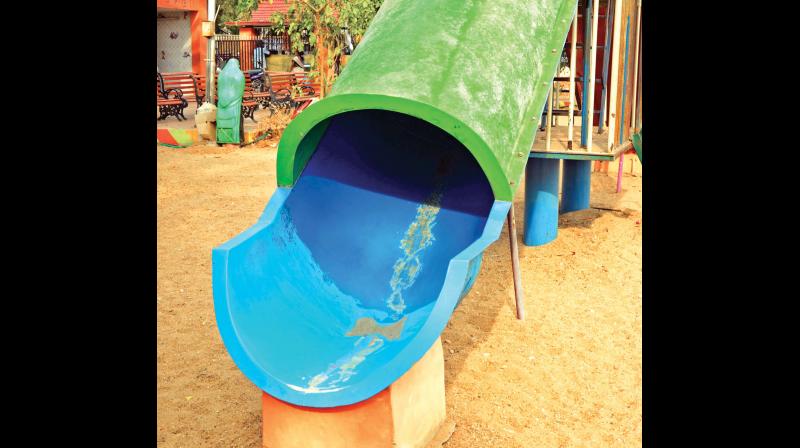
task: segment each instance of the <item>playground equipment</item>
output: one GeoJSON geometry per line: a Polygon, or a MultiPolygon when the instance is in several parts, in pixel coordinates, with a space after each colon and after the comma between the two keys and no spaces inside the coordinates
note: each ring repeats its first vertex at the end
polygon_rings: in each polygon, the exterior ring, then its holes
{"type": "MultiPolygon", "coordinates": [[[[246,376],[264,391],[264,437],[274,446],[293,446],[292,437],[324,437],[318,429],[340,427],[331,419],[379,408],[391,391],[388,432],[373,436],[381,443],[358,444],[356,434],[331,436],[319,446],[423,446],[444,417],[444,400],[443,375],[439,337],[454,310],[475,282],[485,248],[498,238],[522,176],[578,0],[429,0],[386,0],[327,98],[310,105],[288,125],[279,144],[277,166],[278,187],[256,225],[213,250],[213,288],[218,328],[231,357],[246,376]],[[409,375],[429,358],[428,374],[409,375]],[[407,411],[416,402],[425,402],[422,413],[407,411]],[[425,437],[405,438],[402,433],[416,429],[425,437]],[[269,431],[280,420],[282,435],[269,431]]],[[[517,268],[514,287],[521,293],[517,268]]],[[[358,424],[367,432],[371,424],[358,424]]]]}
{"type": "MultiPolygon", "coordinates": [[[[611,161],[620,158],[616,192],[621,192],[622,172],[624,154],[633,148],[632,135],[641,129],[641,69],[640,65],[641,45],[641,0],[581,0],[572,24],[570,36],[566,45],[569,50],[570,75],[568,79],[570,100],[568,110],[553,111],[552,102],[548,101],[546,114],[548,118],[543,124],[544,132],[537,136],[530,154],[526,172],[524,243],[529,246],[544,245],[557,237],[558,214],[590,208],[591,161],[611,161]],[[574,143],[576,87],[581,83],[583,96],[580,118],[580,147],[574,143]],[[551,118],[556,112],[567,117],[567,129],[554,127],[551,118]],[[597,51],[600,47],[603,51],[602,73],[597,73],[597,51]],[[595,110],[595,90],[600,90],[599,112],[595,110]],[[578,41],[580,19],[583,19],[583,41],[578,41]],[[583,72],[577,77],[578,59],[582,59],[583,72]],[[605,30],[603,45],[598,45],[600,30],[605,30]],[[600,81],[601,89],[595,87],[595,81],[600,81]],[[561,187],[561,200],[559,205],[559,183],[561,187]],[[582,49],[582,58],[578,54],[578,48],[582,49]],[[559,180],[559,165],[562,172],[559,180]]],[[[564,82],[566,78],[556,78],[554,82],[564,82]]]]}

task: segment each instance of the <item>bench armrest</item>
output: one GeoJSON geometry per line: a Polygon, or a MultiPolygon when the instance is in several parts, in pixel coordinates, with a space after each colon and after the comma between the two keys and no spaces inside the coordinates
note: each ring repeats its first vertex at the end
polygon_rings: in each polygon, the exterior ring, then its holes
{"type": "Polygon", "coordinates": [[[182,90],[175,88],[171,88],[166,90],[163,93],[164,98],[169,99],[176,99],[180,99],[184,96],[182,90]],[[170,98],[170,95],[174,95],[172,96],[174,97],[170,98]]]}
{"type": "Polygon", "coordinates": [[[282,88],[277,90],[273,90],[273,94],[275,99],[280,101],[284,101],[290,99],[291,99],[292,95],[290,90],[287,88],[282,88]]]}

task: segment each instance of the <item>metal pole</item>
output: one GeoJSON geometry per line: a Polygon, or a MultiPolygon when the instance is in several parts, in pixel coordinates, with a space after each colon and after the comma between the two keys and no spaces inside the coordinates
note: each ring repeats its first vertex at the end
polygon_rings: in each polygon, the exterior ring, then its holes
{"type": "Polygon", "coordinates": [[[604,125],[607,118],[606,114],[608,94],[608,69],[611,38],[611,26],[612,22],[611,17],[613,13],[613,1],[607,4],[605,17],[606,19],[606,26],[603,61],[602,74],[603,84],[602,88],[601,105],[599,117],[599,125],[598,134],[602,133],[604,129],[604,125]]]}
{"type": "Polygon", "coordinates": [[[512,266],[515,293],[516,309],[516,315],[519,320],[524,320],[524,295],[522,287],[519,263],[519,256],[515,222],[514,205],[512,201],[507,220],[508,226],[510,245],[511,250],[512,266]]]}
{"type": "MultiPolygon", "coordinates": [[[[584,13],[585,27],[584,33],[582,54],[583,58],[583,69],[582,86],[583,90],[582,95],[582,103],[581,114],[582,118],[581,131],[581,146],[586,147],[587,129],[587,106],[586,108],[588,91],[587,83],[588,81],[587,74],[589,70],[589,61],[587,57],[587,49],[590,38],[589,34],[590,30],[590,11],[592,0],[587,0],[586,8],[584,13]]],[[[591,130],[591,125],[589,128],[589,133],[591,130]]]]}
{"type": "MultiPolygon", "coordinates": [[[[206,102],[213,104],[215,96],[215,73],[216,69],[215,44],[216,38],[214,33],[208,40],[207,54],[206,93],[205,103],[206,102]]],[[[216,0],[208,0],[208,19],[214,23],[214,29],[216,26],[216,17],[219,9],[216,6],[216,0]]]]}
{"type": "Polygon", "coordinates": [[[578,24],[577,17],[577,9],[572,23],[571,38],[570,62],[569,99],[568,126],[568,149],[573,150],[574,116],[574,103],[576,98],[575,91],[576,52],[577,46],[577,28],[578,24]]]}
{"type": "MultiPolygon", "coordinates": [[[[641,131],[642,127],[642,89],[640,88],[638,92],[638,106],[636,116],[636,132],[641,131]]],[[[642,61],[643,55],[642,44],[639,47],[639,58],[638,79],[638,83],[641,87],[642,83],[642,68],[643,70],[642,61]]]]}
{"type": "Polygon", "coordinates": [[[634,58],[633,79],[632,109],[631,116],[631,127],[636,131],[636,117],[638,93],[638,73],[639,53],[641,25],[641,0],[637,0],[637,11],[636,15],[637,19],[637,24],[635,42],[634,58]]]}
{"type": "Polygon", "coordinates": [[[552,118],[553,98],[556,89],[554,89],[553,83],[551,80],[550,91],[548,96],[547,111],[546,137],[546,145],[545,150],[549,151],[551,147],[551,138],[552,118]]]}
{"type": "Polygon", "coordinates": [[[619,79],[619,55],[620,39],[621,17],[621,7],[618,0],[614,0],[613,37],[612,35],[613,45],[611,58],[611,75],[609,95],[608,97],[609,103],[609,122],[608,126],[609,134],[607,151],[610,152],[612,151],[616,126],[616,114],[617,94],[619,79]]]}
{"type": "Polygon", "coordinates": [[[596,66],[596,59],[597,33],[599,10],[599,0],[595,0],[593,4],[592,12],[591,39],[589,67],[589,88],[587,104],[585,106],[588,110],[587,117],[588,115],[587,150],[592,152],[592,140],[594,109],[595,80],[596,66]]]}

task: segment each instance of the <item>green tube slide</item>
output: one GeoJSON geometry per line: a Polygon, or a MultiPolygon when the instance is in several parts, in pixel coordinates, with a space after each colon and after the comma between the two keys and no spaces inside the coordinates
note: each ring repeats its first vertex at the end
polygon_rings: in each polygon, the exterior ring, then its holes
{"type": "Polygon", "coordinates": [[[488,179],[496,200],[510,201],[520,181],[546,99],[577,4],[577,0],[385,0],[346,68],[336,82],[329,96],[305,110],[288,126],[279,145],[277,172],[279,186],[288,187],[294,185],[316,147],[332,117],[353,110],[379,109],[403,113],[431,123],[456,138],[472,153],[488,179]]]}
{"type": "Polygon", "coordinates": [[[256,385],[271,396],[295,405],[323,408],[341,407],[368,399],[395,382],[425,355],[441,334],[454,311],[477,279],[484,250],[498,239],[522,175],[546,99],[578,0],[386,0],[332,89],[331,94],[299,113],[283,132],[277,155],[278,186],[257,224],[213,250],[212,267],[215,310],[220,335],[237,366],[256,385]]]}

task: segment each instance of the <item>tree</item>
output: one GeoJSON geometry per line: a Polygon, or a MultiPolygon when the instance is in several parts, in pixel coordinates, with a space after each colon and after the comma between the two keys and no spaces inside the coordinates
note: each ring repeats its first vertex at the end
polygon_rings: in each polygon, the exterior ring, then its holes
{"type": "Polygon", "coordinates": [[[216,24],[217,29],[228,28],[224,26],[225,22],[229,22],[245,20],[249,17],[252,12],[256,10],[260,2],[259,0],[217,0],[217,5],[219,8],[216,24]]]}
{"type": "Polygon", "coordinates": [[[312,67],[319,72],[322,98],[326,95],[336,75],[332,69],[334,64],[343,55],[345,44],[345,29],[356,43],[360,40],[384,0],[291,0],[267,0],[271,2],[282,1],[290,3],[286,16],[277,12],[270,18],[273,30],[279,33],[288,33],[292,51],[304,50],[306,41],[316,49],[315,59],[312,67]]]}

